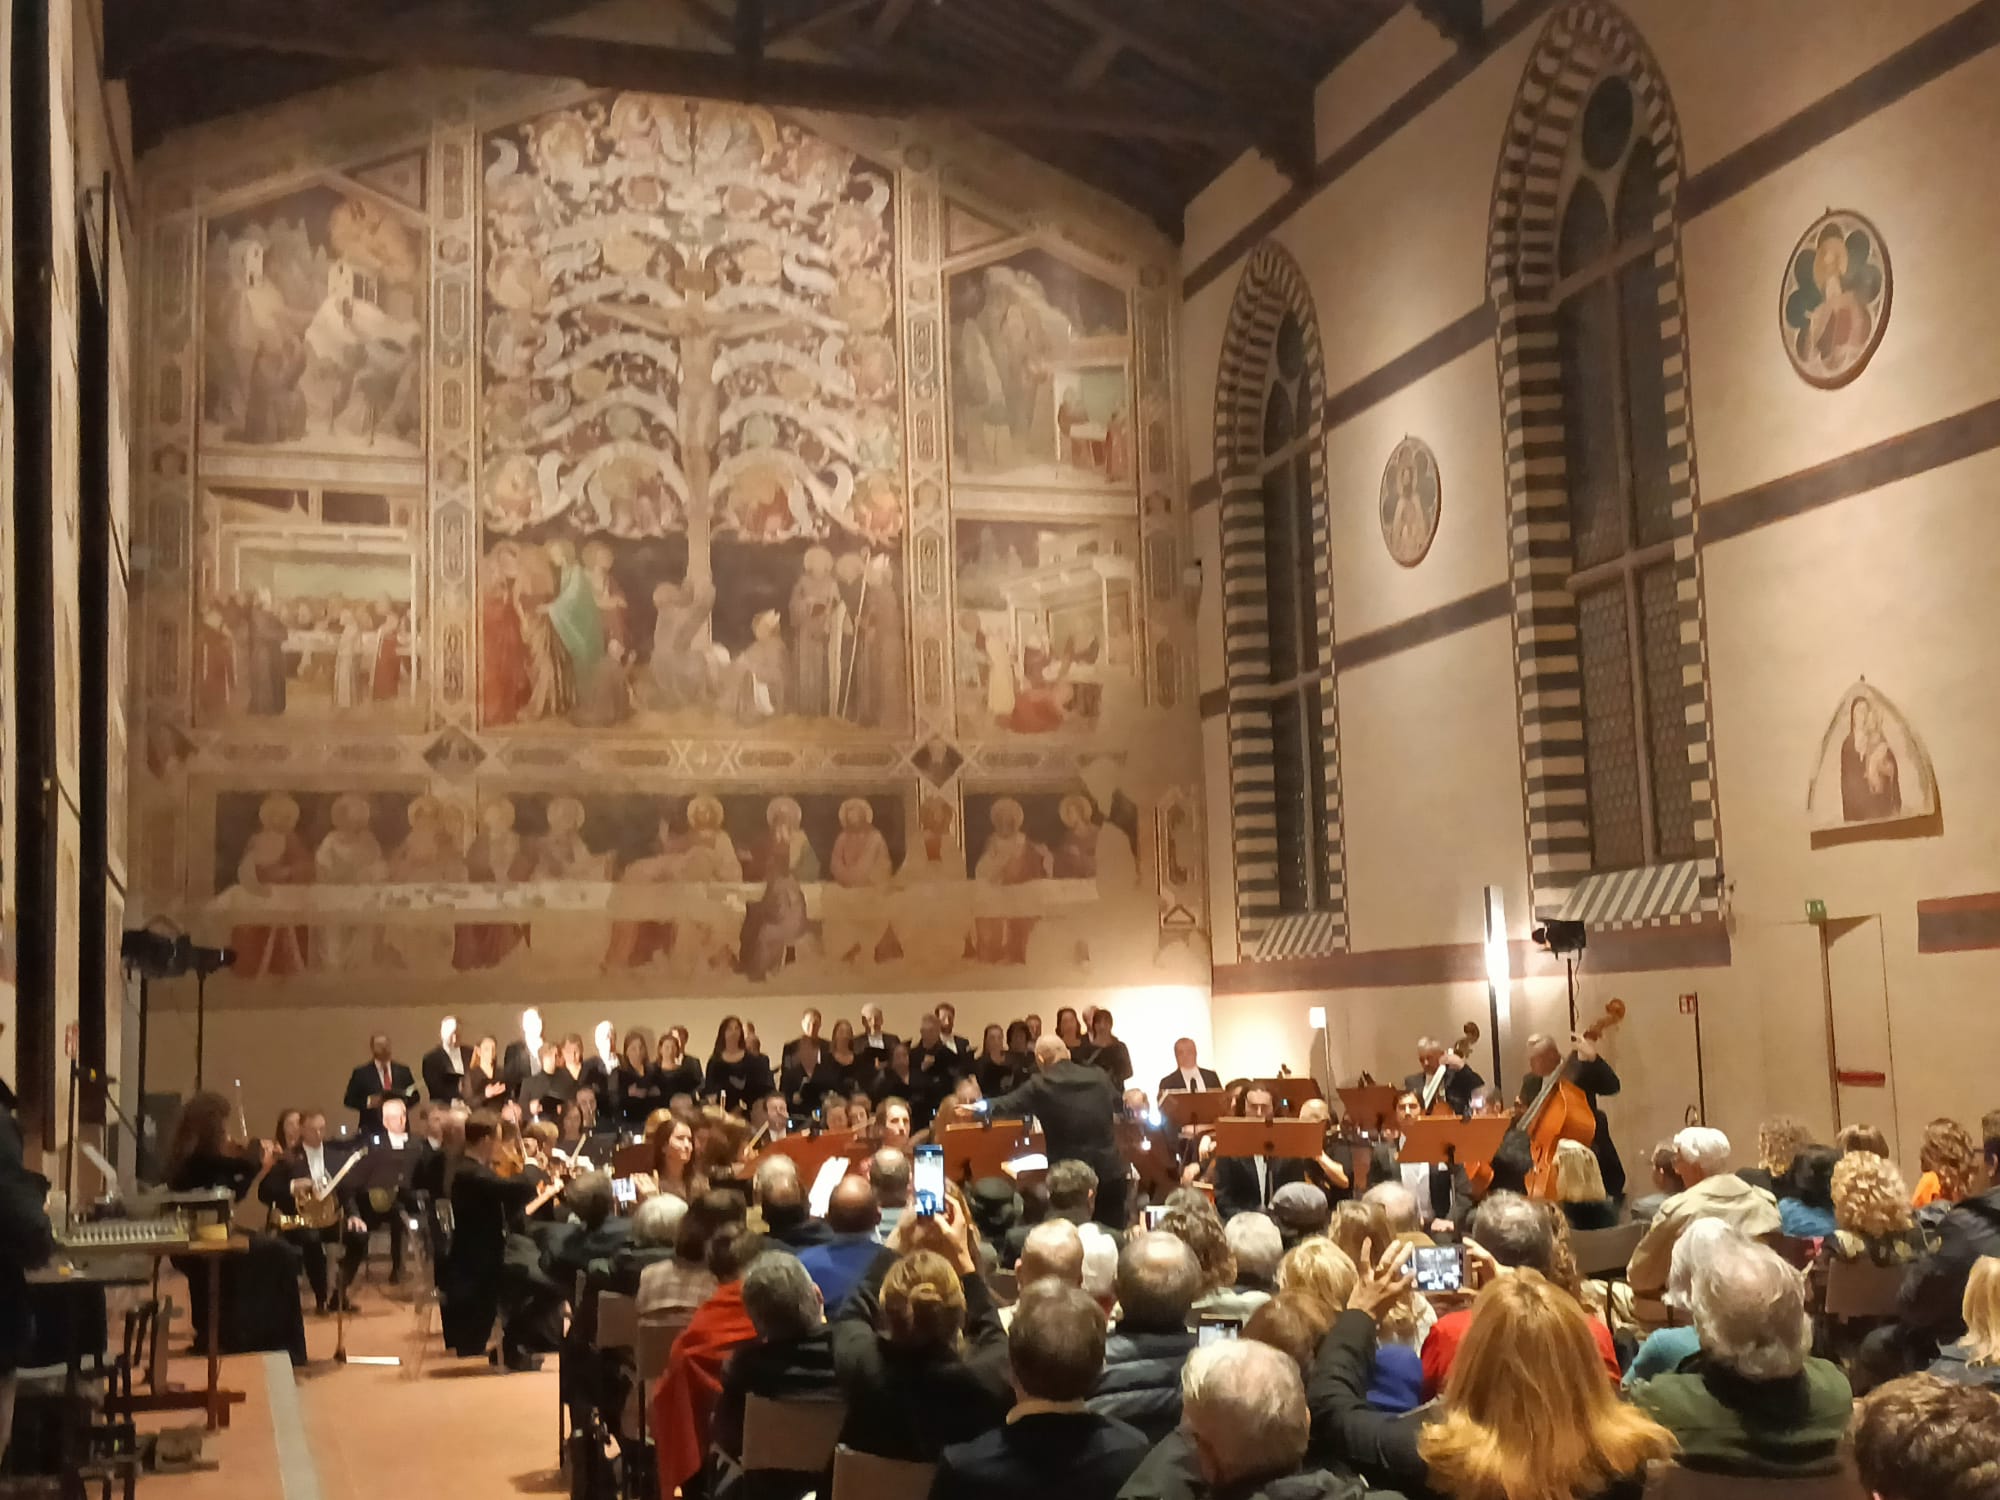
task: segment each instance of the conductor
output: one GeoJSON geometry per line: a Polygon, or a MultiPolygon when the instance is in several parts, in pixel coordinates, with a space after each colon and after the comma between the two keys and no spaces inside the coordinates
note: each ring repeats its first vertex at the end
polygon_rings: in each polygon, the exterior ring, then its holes
{"type": "Polygon", "coordinates": [[[987,1103],[983,1112],[989,1119],[1032,1115],[1041,1125],[1050,1162],[1067,1159],[1085,1162],[1096,1172],[1099,1182],[1093,1218],[1099,1223],[1121,1231],[1126,1221],[1127,1171],[1117,1146],[1114,1124],[1122,1103],[1117,1088],[1102,1069],[1073,1061],[1066,1043],[1053,1034],[1046,1034],[1034,1044],[1038,1071],[1021,1086],[987,1103]]]}

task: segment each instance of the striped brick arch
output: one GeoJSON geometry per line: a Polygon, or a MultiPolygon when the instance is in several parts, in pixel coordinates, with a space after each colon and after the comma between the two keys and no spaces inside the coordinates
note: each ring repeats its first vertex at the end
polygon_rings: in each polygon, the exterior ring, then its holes
{"type": "Polygon", "coordinates": [[[1309,290],[1298,265],[1284,249],[1268,242],[1251,255],[1239,283],[1224,334],[1215,396],[1215,465],[1220,491],[1222,598],[1233,842],[1239,951],[1245,961],[1305,957],[1343,950],[1347,941],[1340,808],[1337,712],[1333,666],[1331,587],[1324,451],[1325,385],[1321,339],[1309,290]],[[1276,859],[1272,721],[1265,694],[1270,647],[1261,476],[1265,392],[1279,330],[1287,312],[1295,317],[1304,335],[1306,370],[1298,423],[1309,444],[1314,585],[1322,698],[1320,743],[1326,783],[1328,901],[1318,912],[1281,914],[1276,859]]]}
{"type": "Polygon", "coordinates": [[[1488,283],[1497,317],[1496,349],[1503,415],[1520,747],[1534,904],[1539,915],[1574,915],[1599,928],[1674,925],[1718,909],[1721,855],[1715,812],[1702,591],[1695,542],[1697,480],[1689,405],[1678,199],[1684,173],[1680,134],[1669,94],[1657,64],[1623,12],[1602,0],[1565,4],[1545,26],[1518,90],[1498,165],[1490,221],[1488,283]],[[1632,87],[1642,131],[1653,147],[1661,190],[1654,217],[1658,245],[1651,255],[1667,357],[1663,373],[1672,479],[1673,553],[1678,598],[1687,753],[1693,767],[1694,858],[1645,869],[1592,874],[1576,611],[1566,585],[1571,559],[1557,320],[1550,298],[1555,286],[1564,161],[1591,87],[1615,72],[1632,87]]]}

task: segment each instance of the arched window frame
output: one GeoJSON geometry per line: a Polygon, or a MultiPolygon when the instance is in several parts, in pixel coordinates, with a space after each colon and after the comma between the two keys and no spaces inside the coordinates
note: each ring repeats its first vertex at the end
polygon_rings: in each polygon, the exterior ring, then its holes
{"type": "MultiPolygon", "coordinates": [[[[1698,477],[1690,412],[1678,204],[1683,164],[1677,120],[1659,67],[1621,11],[1602,0],[1573,0],[1548,21],[1516,95],[1496,177],[1489,241],[1488,281],[1497,319],[1496,350],[1502,403],[1525,824],[1535,911],[1580,919],[1594,929],[1679,924],[1719,910],[1722,857],[1715,798],[1701,573],[1696,543],[1698,477]],[[1660,384],[1671,530],[1647,561],[1671,560],[1678,628],[1679,702],[1688,772],[1691,845],[1686,851],[1659,852],[1649,838],[1643,862],[1602,869],[1595,860],[1584,714],[1584,669],[1578,624],[1579,583],[1598,582],[1577,566],[1570,522],[1569,437],[1563,383],[1559,309],[1576,293],[1634,266],[1649,266],[1660,319],[1660,384]],[[1625,81],[1635,102],[1635,133],[1652,152],[1658,190],[1649,235],[1615,243],[1610,254],[1563,277],[1559,262],[1562,219],[1576,176],[1581,114],[1599,80],[1614,74],[1625,81]]],[[[1632,682],[1645,678],[1635,660],[1632,682]]]]}
{"type": "Polygon", "coordinates": [[[1347,940],[1324,443],[1325,380],[1319,328],[1304,278],[1292,256],[1273,243],[1251,254],[1227,322],[1216,389],[1214,432],[1220,503],[1223,626],[1238,949],[1246,961],[1310,957],[1344,950],[1347,940]],[[1309,666],[1274,682],[1273,622],[1269,568],[1289,551],[1281,537],[1275,559],[1266,519],[1265,477],[1281,465],[1306,481],[1291,503],[1311,559],[1310,587],[1299,592],[1310,604],[1309,666]],[[1289,837],[1302,838],[1308,863],[1292,892],[1281,875],[1277,764],[1274,704],[1311,701],[1307,688],[1317,688],[1318,714],[1298,716],[1298,772],[1324,786],[1316,828],[1285,828],[1289,837]],[[1301,333],[1302,370],[1285,384],[1296,393],[1290,435],[1273,449],[1266,449],[1266,408],[1278,370],[1278,338],[1288,317],[1301,333]]]}

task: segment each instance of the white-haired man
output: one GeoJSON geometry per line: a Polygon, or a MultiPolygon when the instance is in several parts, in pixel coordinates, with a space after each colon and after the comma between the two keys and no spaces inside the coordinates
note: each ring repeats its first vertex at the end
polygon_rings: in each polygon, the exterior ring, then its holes
{"type": "Polygon", "coordinates": [[[420,1069],[428,1096],[433,1101],[447,1102],[459,1098],[462,1091],[468,1053],[460,1044],[457,1018],[446,1015],[439,1024],[439,1045],[425,1053],[420,1060],[420,1069]]]}
{"type": "Polygon", "coordinates": [[[1729,1172],[1730,1143],[1727,1135],[1713,1128],[1697,1126],[1684,1129],[1673,1137],[1677,1172],[1685,1188],[1665,1201],[1630,1257],[1628,1271],[1638,1322],[1651,1328],[1668,1322],[1663,1300],[1671,1268],[1673,1247],[1688,1225],[1701,1218],[1719,1218],[1753,1239],[1781,1232],[1781,1222],[1773,1194],[1740,1179],[1729,1172]]]}
{"type": "Polygon", "coordinates": [[[1181,1377],[1183,1423],[1209,1494],[1248,1500],[1326,1500],[1354,1495],[1355,1481],[1323,1473],[1300,1473],[1311,1430],[1302,1378],[1295,1362],[1276,1348],[1251,1340],[1237,1339],[1198,1349],[1188,1358],[1181,1377]]]}
{"type": "Polygon", "coordinates": [[[1678,1464],[1685,1469],[1720,1474],[1771,1478],[1834,1474],[1841,1469],[1841,1444],[1851,1416],[1852,1391],[1839,1366],[1810,1356],[1812,1333],[1801,1276],[1770,1248],[1732,1236],[1713,1241],[1693,1271],[1689,1301],[1701,1352],[1676,1370],[1635,1386],[1632,1401],[1672,1431],[1679,1443],[1678,1464]]]}
{"type": "Polygon", "coordinates": [[[1032,1116],[1042,1125],[1049,1161],[1074,1160],[1088,1164],[1098,1176],[1095,1221],[1116,1228],[1125,1223],[1128,1170],[1118,1149],[1114,1126],[1120,1109],[1120,1089],[1103,1070],[1075,1062],[1062,1039],[1049,1034],[1034,1045],[1038,1071],[1020,1086],[987,1104],[985,1114],[993,1120],[1032,1116]]]}

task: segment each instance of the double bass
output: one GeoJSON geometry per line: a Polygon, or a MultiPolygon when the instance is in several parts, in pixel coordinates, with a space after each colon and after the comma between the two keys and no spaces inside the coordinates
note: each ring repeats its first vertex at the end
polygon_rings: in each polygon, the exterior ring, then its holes
{"type": "MultiPolygon", "coordinates": [[[[1467,1020],[1463,1027],[1463,1035],[1451,1044],[1450,1051],[1462,1060],[1469,1060],[1472,1051],[1482,1037],[1481,1028],[1475,1023],[1467,1020]]],[[[1441,1085],[1425,1113],[1427,1118],[1457,1118],[1457,1112],[1446,1097],[1446,1089],[1441,1085]]]]}
{"type": "MultiPolygon", "coordinates": [[[[1556,1161],[1559,1144],[1568,1139],[1589,1147],[1595,1140],[1598,1126],[1588,1095],[1568,1077],[1580,1059],[1576,1050],[1572,1050],[1535,1101],[1522,1111],[1516,1125],[1529,1140],[1533,1165],[1526,1178],[1529,1196],[1550,1201],[1556,1197],[1556,1161]]],[[[1594,1043],[1624,1020],[1627,1005],[1615,997],[1608,1002],[1603,1015],[1582,1032],[1585,1038],[1594,1043]]]]}

